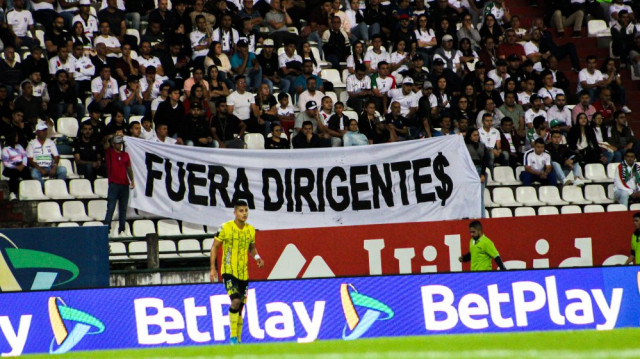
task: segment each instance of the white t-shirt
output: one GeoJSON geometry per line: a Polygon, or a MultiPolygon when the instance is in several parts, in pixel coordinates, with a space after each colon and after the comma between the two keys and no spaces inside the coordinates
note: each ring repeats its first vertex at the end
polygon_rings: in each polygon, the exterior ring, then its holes
{"type": "Polygon", "coordinates": [[[79,15],[75,15],[72,20],[72,24],[77,23],[75,22],[80,22],[83,24],[84,28],[84,33],[87,38],[91,39],[94,37],[94,33],[96,33],[99,31],[98,26],[98,21],[96,17],[90,14],[89,17],[85,23],[85,20],[79,15]]]}
{"type": "Polygon", "coordinates": [[[552,120],[557,120],[561,122],[570,127],[572,123],[572,117],[571,110],[565,105],[561,111],[556,105],[547,110],[547,119],[550,125],[552,120]]]}
{"type": "Polygon", "coordinates": [[[372,88],[371,83],[371,78],[365,75],[360,81],[355,74],[352,74],[347,77],[346,82],[346,91],[349,92],[358,93],[363,90],[369,90],[372,88]]]}
{"type": "Polygon", "coordinates": [[[394,102],[399,102],[401,106],[401,115],[406,117],[409,113],[410,109],[418,106],[418,101],[417,103],[416,97],[412,91],[406,95],[403,92],[401,88],[399,89],[393,89],[388,92],[389,99],[389,105],[387,113],[391,113],[391,104],[394,102]]]}
{"type": "Polygon", "coordinates": [[[47,92],[47,85],[45,82],[41,82],[38,84],[33,83],[33,96],[36,97],[42,97],[45,92],[47,92]]]}
{"type": "Polygon", "coordinates": [[[247,91],[241,94],[236,91],[227,96],[227,106],[234,106],[233,113],[238,118],[243,121],[250,119],[251,109],[251,105],[255,103],[255,95],[247,91]]]}
{"type": "Polygon", "coordinates": [[[531,95],[524,91],[523,91],[519,93],[518,94],[518,103],[522,105],[525,105],[530,103],[530,99],[531,95]]]}
{"type": "Polygon", "coordinates": [[[548,152],[546,151],[539,155],[535,153],[535,149],[531,149],[524,153],[524,167],[528,166],[535,171],[544,171],[546,167],[551,165],[551,158],[548,152]]]}
{"type": "Polygon", "coordinates": [[[167,136],[165,137],[164,141],[160,140],[157,136],[158,135],[154,135],[154,137],[150,139],[150,140],[154,142],[168,144],[172,144],[172,145],[177,143],[177,139],[171,138],[173,137],[167,136]]]}
{"type": "MultiPolygon", "coordinates": [[[[376,87],[382,94],[387,94],[391,89],[396,88],[396,83],[395,78],[391,75],[386,76],[388,77],[383,78],[379,76],[375,76],[375,83],[372,82],[372,87],[376,87]]],[[[373,77],[372,80],[373,82],[373,77]]]]}
{"type": "Polygon", "coordinates": [[[152,140],[156,142],[160,142],[153,139],[157,138],[155,130],[152,127],[150,131],[145,130],[145,128],[143,127],[141,127],[141,138],[145,140],[152,140]]]}
{"type": "Polygon", "coordinates": [[[53,163],[54,157],[57,157],[59,155],[55,143],[50,139],[46,139],[42,144],[36,139],[32,139],[28,144],[26,151],[28,158],[32,158],[40,167],[51,167],[53,163]]]}
{"type": "Polygon", "coordinates": [[[140,56],[135,60],[142,66],[146,69],[146,67],[152,66],[156,68],[161,67],[161,62],[158,57],[152,56],[151,55],[148,59],[143,57],[144,56],[140,56]]]}
{"type": "MultiPolygon", "coordinates": [[[[158,97],[160,92],[160,87],[163,83],[163,81],[156,77],[155,81],[152,85],[151,83],[152,88],[151,93],[151,98],[154,99],[158,97]]],[[[141,94],[142,93],[146,92],[149,86],[146,77],[142,77],[139,82],[141,90],[141,94]]]]}
{"type": "Polygon", "coordinates": [[[318,106],[318,108],[321,104],[322,98],[326,95],[320,91],[316,90],[314,95],[313,93],[313,95],[307,90],[306,90],[300,94],[299,97],[298,101],[299,111],[304,112],[306,109],[306,104],[307,102],[312,100],[316,102],[318,106]]]}
{"type": "MultiPolygon", "coordinates": [[[[436,36],[434,30],[429,28],[425,31],[415,30],[414,31],[417,41],[421,41],[428,42],[432,41],[436,36]]],[[[428,49],[433,48],[433,44],[432,46],[426,46],[422,48],[428,49]]]]}
{"type": "Polygon", "coordinates": [[[391,61],[390,55],[388,53],[382,46],[380,49],[381,50],[380,54],[377,53],[372,49],[366,52],[364,59],[364,64],[369,63],[371,68],[374,70],[377,70],[377,64],[382,61],[387,61],[385,62],[390,63],[391,61]]]}
{"type": "Polygon", "coordinates": [[[95,66],[92,62],[90,58],[85,56],[82,56],[74,62],[75,66],[73,75],[75,80],[80,81],[86,81],[90,80],[95,74],[95,66]]]}
{"type": "MultiPolygon", "coordinates": [[[[539,52],[539,47],[531,41],[528,41],[528,42],[524,44],[524,49],[527,56],[533,53],[535,53],[539,52]]],[[[540,62],[539,61],[535,63],[533,69],[539,72],[542,71],[542,66],[540,62]]]]}
{"type": "Polygon", "coordinates": [[[293,106],[290,104],[285,108],[280,107],[282,106],[277,106],[277,115],[280,116],[286,116],[293,115],[295,114],[295,110],[293,106]]]}
{"type": "Polygon", "coordinates": [[[49,60],[49,70],[50,74],[55,75],[57,71],[63,69],[72,75],[75,71],[75,59],[70,54],[64,64],[57,55],[49,60]]]}
{"type": "MultiPolygon", "coordinates": [[[[391,64],[396,64],[400,63],[406,59],[406,57],[407,59],[409,55],[406,51],[404,54],[400,54],[397,52],[393,52],[390,57],[391,57],[391,64]]],[[[404,64],[394,71],[394,73],[398,73],[409,70],[408,65],[404,64]]]]}
{"type": "MultiPolygon", "coordinates": [[[[121,45],[118,39],[114,36],[108,35],[109,36],[98,35],[94,40],[94,48],[97,44],[102,43],[104,43],[107,48],[119,48],[122,46],[121,45]]],[[[110,53],[105,56],[109,57],[118,57],[118,54],[112,53],[110,53]]]]}
{"type": "Polygon", "coordinates": [[[603,75],[600,70],[595,69],[594,73],[590,74],[586,68],[583,68],[579,73],[578,77],[577,92],[581,92],[583,88],[582,87],[581,82],[585,82],[589,85],[592,85],[604,79],[603,75]]]}
{"type": "Polygon", "coordinates": [[[28,27],[35,24],[31,12],[26,10],[18,11],[14,9],[9,11],[6,15],[7,22],[11,27],[16,36],[21,37],[27,36],[28,27]]]}
{"type": "Polygon", "coordinates": [[[546,98],[550,98],[555,101],[556,96],[561,94],[563,95],[565,94],[563,90],[559,88],[553,87],[550,89],[545,88],[547,87],[544,87],[540,88],[537,94],[540,98],[544,99],[546,98]]]}
{"type": "Polygon", "coordinates": [[[31,0],[31,3],[33,11],[44,10],[54,10],[54,8],[53,4],[48,3],[44,1],[36,3],[35,1],[31,0]]]}
{"type": "MultiPolygon", "coordinates": [[[[498,75],[496,69],[491,69],[486,75],[494,81],[495,88],[501,88],[502,86],[503,79],[502,76],[498,75]]],[[[508,74],[507,77],[508,79],[508,74]]]]}
{"type": "Polygon", "coordinates": [[[195,50],[196,46],[204,45],[208,45],[208,34],[197,30],[190,33],[189,36],[191,44],[191,48],[193,49],[193,58],[201,57],[202,56],[206,56],[209,50],[208,47],[201,50],[195,50]]]}
{"type": "Polygon", "coordinates": [[[494,149],[495,148],[497,143],[500,139],[500,134],[498,130],[496,128],[490,127],[489,132],[485,131],[484,127],[480,127],[479,132],[480,141],[485,144],[486,147],[490,149],[494,149]]]}
{"type": "Polygon", "coordinates": [[[230,32],[225,32],[220,28],[213,29],[212,38],[213,41],[217,41],[221,43],[223,52],[228,52],[233,49],[233,48],[239,39],[239,35],[238,31],[232,28],[230,32]]]}
{"type": "MultiPolygon", "coordinates": [[[[119,89],[117,83],[115,79],[111,77],[107,86],[108,86],[103,98],[106,99],[113,98],[117,98],[119,95],[119,89]]],[[[102,78],[99,76],[91,81],[91,89],[92,93],[101,93],[103,86],[102,78]]]]}
{"type": "Polygon", "coordinates": [[[294,53],[293,57],[288,57],[286,53],[284,52],[278,56],[279,68],[287,67],[286,66],[287,62],[296,61],[302,63],[302,57],[294,53]]]}
{"type": "Polygon", "coordinates": [[[524,115],[525,119],[525,124],[528,124],[533,123],[534,118],[538,116],[542,116],[546,119],[547,119],[547,115],[546,111],[541,109],[537,112],[534,112],[532,108],[528,110],[527,110],[524,115]]]}

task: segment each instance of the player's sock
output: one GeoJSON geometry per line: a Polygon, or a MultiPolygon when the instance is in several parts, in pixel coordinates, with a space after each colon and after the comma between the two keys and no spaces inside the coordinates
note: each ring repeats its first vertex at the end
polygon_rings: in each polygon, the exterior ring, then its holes
{"type": "Polygon", "coordinates": [[[243,325],[243,319],[241,314],[240,311],[237,315],[238,319],[237,320],[237,338],[239,343],[241,342],[241,338],[243,325]]]}
{"type": "Polygon", "coordinates": [[[237,330],[238,324],[239,312],[232,309],[229,309],[230,330],[230,337],[233,338],[237,338],[238,335],[237,330]]]}

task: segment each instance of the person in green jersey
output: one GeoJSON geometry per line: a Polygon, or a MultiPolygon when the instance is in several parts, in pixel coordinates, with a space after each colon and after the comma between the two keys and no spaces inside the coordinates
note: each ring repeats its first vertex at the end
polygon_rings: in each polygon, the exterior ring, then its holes
{"type": "Polygon", "coordinates": [[[235,219],[224,223],[213,242],[210,257],[210,279],[213,283],[218,281],[218,273],[216,263],[218,249],[222,245],[222,260],[221,267],[222,279],[231,301],[229,310],[230,330],[230,344],[240,343],[243,322],[242,315],[242,310],[246,301],[246,295],[248,284],[248,252],[256,260],[258,267],[263,268],[264,262],[259,255],[255,243],[255,228],[246,222],[248,217],[249,211],[247,203],[239,200],[234,206],[235,219]]]}
{"type": "Polygon", "coordinates": [[[631,251],[629,257],[625,263],[625,265],[633,263],[637,265],[640,264],[640,212],[633,214],[633,221],[635,228],[634,232],[632,233],[631,240],[631,251]]]}
{"type": "Polygon", "coordinates": [[[492,258],[501,270],[506,270],[506,269],[495,246],[491,240],[483,234],[482,224],[478,221],[473,221],[469,224],[469,228],[471,237],[469,248],[469,252],[459,257],[459,262],[464,262],[471,261],[471,271],[487,271],[492,270],[492,258]]]}

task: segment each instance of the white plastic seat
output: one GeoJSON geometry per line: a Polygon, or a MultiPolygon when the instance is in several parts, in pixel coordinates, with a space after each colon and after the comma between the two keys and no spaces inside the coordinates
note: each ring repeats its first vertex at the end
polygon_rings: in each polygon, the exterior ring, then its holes
{"type": "Polygon", "coordinates": [[[487,187],[499,186],[501,184],[494,180],[491,171],[487,170],[486,172],[485,170],[485,182],[487,187]]]}
{"type": "Polygon", "coordinates": [[[492,209],[491,214],[491,218],[498,218],[513,217],[513,215],[510,208],[506,208],[502,207],[500,208],[496,208],[492,209]]]}
{"type": "Polygon", "coordinates": [[[159,258],[177,258],[179,257],[177,251],[176,243],[172,240],[159,240],[158,244],[159,254],[159,258]]]}
{"type": "Polygon", "coordinates": [[[88,202],[87,208],[88,216],[96,220],[101,221],[105,219],[107,208],[107,200],[92,200],[88,202]]]}
{"type": "Polygon", "coordinates": [[[326,91],[325,94],[325,96],[327,96],[331,98],[332,100],[332,104],[335,105],[335,104],[338,100],[337,94],[335,92],[331,91],[326,91]]]}
{"type": "Polygon", "coordinates": [[[64,135],[68,137],[75,138],[77,135],[79,126],[77,118],[71,117],[61,117],[57,119],[57,123],[56,130],[59,135],[64,135]]]}
{"type": "Polygon", "coordinates": [[[620,164],[621,163],[609,163],[607,166],[607,177],[612,181],[613,181],[616,173],[620,164]]]}
{"type": "Polygon", "coordinates": [[[75,222],[60,222],[57,227],[79,227],[79,224],[75,222]]]}
{"type": "Polygon", "coordinates": [[[558,215],[559,213],[557,207],[551,206],[544,206],[539,208],[538,209],[538,215],[558,215]]]}
{"type": "Polygon", "coordinates": [[[74,165],[73,164],[70,160],[65,158],[61,158],[59,161],[59,166],[65,168],[67,172],[66,177],[69,179],[73,179],[81,177],[78,175],[74,165]]]}
{"type": "Polygon", "coordinates": [[[67,218],[72,221],[77,222],[92,221],[94,218],[88,216],[86,212],[84,203],[81,201],[64,201],[62,208],[63,212],[63,216],[67,218]]]}
{"type": "Polygon", "coordinates": [[[69,194],[74,197],[80,199],[90,199],[99,198],[99,196],[94,193],[91,186],[91,182],[86,179],[72,179],[69,184],[69,194]]]}
{"type": "Polygon", "coordinates": [[[518,207],[516,208],[515,209],[515,215],[516,217],[531,216],[535,216],[536,214],[535,209],[531,207],[518,207]]]}
{"type": "Polygon", "coordinates": [[[538,197],[535,188],[530,186],[522,186],[516,188],[516,201],[525,205],[530,206],[541,206],[546,204],[538,200],[538,197]]]}
{"type": "Polygon", "coordinates": [[[508,166],[502,166],[494,168],[493,173],[493,180],[499,184],[508,186],[511,185],[521,185],[522,183],[521,181],[517,180],[515,176],[514,177],[514,172],[512,168],[508,166]]]}
{"type": "Polygon", "coordinates": [[[605,193],[603,186],[598,184],[593,185],[589,185],[585,186],[585,198],[591,201],[596,204],[609,204],[615,202],[608,198],[605,193]]]}
{"type": "Polygon", "coordinates": [[[212,247],[214,239],[212,238],[207,238],[203,240],[202,245],[202,250],[205,256],[210,256],[211,247],[212,247]]]}
{"type": "Polygon", "coordinates": [[[485,218],[491,218],[490,212],[486,209],[484,209],[484,212],[485,218]]]}
{"type": "MultiPolygon", "coordinates": [[[[344,115],[350,119],[353,119],[358,120],[359,117],[356,111],[349,110],[345,110],[343,113],[344,115]]],[[[345,105],[346,107],[346,102],[345,105]]]]}
{"type": "Polygon", "coordinates": [[[108,190],[108,179],[106,178],[99,178],[94,181],[94,193],[97,195],[102,198],[107,198],[108,190]]]}
{"type": "Polygon", "coordinates": [[[146,259],[147,257],[148,250],[147,249],[147,242],[145,241],[132,241],[134,242],[130,242],[128,247],[129,249],[129,258],[134,259],[146,259]]]}
{"type": "Polygon", "coordinates": [[[104,224],[103,222],[99,221],[87,221],[89,222],[85,222],[81,225],[84,227],[101,226],[105,225],[104,224]]]}
{"type": "Polygon", "coordinates": [[[345,88],[346,84],[342,82],[339,71],[336,69],[323,69],[321,72],[321,78],[330,82],[333,84],[334,88],[345,88]]]}
{"type": "Polygon", "coordinates": [[[43,194],[42,184],[37,180],[21,180],[19,186],[19,200],[48,200],[49,198],[43,194]]]}
{"type": "Polygon", "coordinates": [[[264,146],[264,137],[262,134],[258,133],[248,133],[244,135],[244,140],[248,149],[265,149],[264,146]]]}
{"type": "Polygon", "coordinates": [[[582,210],[580,206],[576,205],[566,205],[561,207],[561,214],[577,214],[582,213],[582,210]]]}
{"type": "Polygon", "coordinates": [[[610,182],[614,180],[608,177],[603,165],[599,163],[590,163],[585,166],[585,177],[590,180],[597,182],[610,182]]]}
{"type": "Polygon", "coordinates": [[[498,207],[498,205],[492,201],[491,193],[490,192],[488,188],[485,188],[484,191],[484,203],[485,207],[491,208],[494,207],[498,207]]]}
{"type": "Polygon", "coordinates": [[[156,229],[154,224],[153,221],[145,219],[141,219],[143,220],[135,220],[133,223],[132,230],[133,228],[132,234],[137,237],[143,237],[151,233],[156,233],[156,229]]]}
{"type": "Polygon", "coordinates": [[[634,204],[630,204],[630,206],[629,210],[632,211],[636,211],[640,210],[640,203],[632,203],[634,204]]]}
{"type": "Polygon", "coordinates": [[[585,199],[583,195],[582,188],[574,186],[564,186],[562,190],[562,196],[564,200],[573,204],[577,204],[581,205],[594,203],[591,201],[585,199]]]}
{"type": "Polygon", "coordinates": [[[128,35],[134,36],[137,40],[137,45],[141,44],[140,43],[140,34],[138,30],[136,29],[127,29],[126,32],[127,36],[128,35]]]}
{"type": "Polygon", "coordinates": [[[121,238],[132,237],[131,230],[130,226],[128,222],[125,222],[125,229],[123,233],[118,233],[119,222],[117,220],[113,220],[111,223],[111,227],[109,232],[109,236],[112,237],[119,237],[121,238]]]}
{"type": "MultiPolygon", "coordinates": [[[[525,167],[523,166],[517,166],[515,170],[515,177],[519,182],[520,176],[520,175],[524,170],[525,172],[525,167]]],[[[534,182],[535,184],[535,181],[534,182]]]]}
{"type": "Polygon", "coordinates": [[[587,24],[588,32],[588,37],[606,36],[610,36],[610,30],[607,24],[604,20],[589,20],[587,24]]]}
{"type": "Polygon", "coordinates": [[[195,239],[183,239],[178,242],[178,252],[179,256],[184,257],[202,257],[203,255],[202,250],[200,246],[200,242],[195,239]]]}
{"type": "MultiPolygon", "coordinates": [[[[493,201],[497,204],[504,207],[519,207],[521,204],[514,199],[513,192],[511,188],[505,187],[498,187],[493,190],[493,201]]],[[[492,216],[493,218],[493,211],[492,216]]]]}
{"type": "Polygon", "coordinates": [[[129,119],[129,123],[136,121],[141,123],[144,116],[136,115],[131,115],[129,119]]]}
{"type": "Polygon", "coordinates": [[[346,84],[346,79],[349,75],[349,70],[345,68],[346,69],[342,70],[341,77],[342,82],[346,84]]]}
{"type": "Polygon", "coordinates": [[[65,222],[69,219],[61,215],[60,207],[57,202],[39,202],[37,208],[37,212],[38,222],[65,222]]]}
{"type": "MultiPolygon", "coordinates": [[[[170,236],[181,235],[180,227],[177,220],[167,219],[162,219],[157,222],[157,232],[159,236],[170,236]]],[[[134,224],[134,231],[135,229],[135,222],[134,224]]]]}
{"type": "Polygon", "coordinates": [[[609,200],[614,200],[614,190],[615,192],[614,185],[612,184],[608,184],[607,189],[607,198],[611,199],[609,200]]]}
{"type": "Polygon", "coordinates": [[[74,199],[74,197],[69,194],[67,188],[66,181],[61,179],[50,179],[45,181],[44,185],[45,195],[50,198],[58,200],[67,199],[74,199]]]}
{"type": "Polygon", "coordinates": [[[119,260],[128,259],[126,252],[126,247],[124,243],[120,242],[109,242],[109,250],[110,248],[109,260],[119,260]]]}
{"type": "Polygon", "coordinates": [[[539,189],[539,193],[540,201],[552,206],[561,205],[567,205],[570,204],[566,201],[561,199],[557,186],[541,186],[539,189]]]}
{"type": "Polygon", "coordinates": [[[607,212],[625,212],[628,210],[624,205],[620,204],[609,204],[606,209],[607,212]]]}
{"type": "Polygon", "coordinates": [[[189,234],[204,234],[206,233],[203,226],[204,225],[187,222],[182,222],[182,234],[186,235],[189,234]]]}
{"type": "MultiPolygon", "coordinates": [[[[311,51],[317,63],[318,68],[319,67],[324,67],[329,66],[332,64],[328,62],[324,60],[324,59],[320,54],[319,49],[315,46],[311,46],[311,51]]],[[[295,29],[295,31],[289,31],[294,34],[298,35],[298,33],[297,28],[296,28],[292,26],[288,28],[291,29],[295,29]]]]}
{"type": "Polygon", "coordinates": [[[605,210],[603,206],[598,204],[593,204],[591,205],[586,205],[584,208],[584,213],[596,213],[605,212],[605,210]]]}

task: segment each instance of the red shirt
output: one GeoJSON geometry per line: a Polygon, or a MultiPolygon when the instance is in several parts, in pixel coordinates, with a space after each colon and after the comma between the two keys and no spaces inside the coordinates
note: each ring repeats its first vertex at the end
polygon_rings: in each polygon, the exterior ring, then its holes
{"type": "Polygon", "coordinates": [[[129,179],[127,173],[127,168],[131,166],[129,154],[125,152],[119,152],[112,148],[107,149],[105,154],[105,158],[107,165],[108,182],[111,183],[123,185],[130,185],[129,179]]]}
{"type": "Polygon", "coordinates": [[[515,54],[521,59],[526,56],[526,54],[524,48],[521,44],[517,43],[512,44],[512,45],[505,43],[502,44],[498,46],[497,55],[499,57],[504,56],[505,59],[509,57],[509,55],[514,54],[515,54]]]}
{"type": "Polygon", "coordinates": [[[613,115],[613,107],[609,106],[605,107],[603,103],[599,98],[598,100],[597,100],[593,103],[593,107],[594,107],[596,111],[602,113],[604,122],[607,122],[612,119],[613,115]]]}

